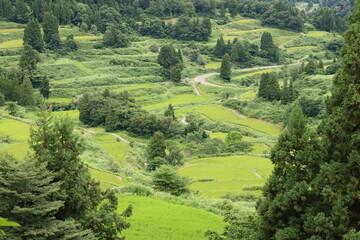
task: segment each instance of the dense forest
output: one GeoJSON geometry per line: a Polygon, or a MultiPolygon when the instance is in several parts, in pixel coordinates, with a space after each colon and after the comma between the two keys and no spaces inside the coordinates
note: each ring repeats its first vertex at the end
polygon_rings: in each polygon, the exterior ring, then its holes
{"type": "Polygon", "coordinates": [[[360,134],[360,0],[291,0],[277,1],[265,0],[57,0],[0,0],[0,240],[34,239],[39,240],[67,239],[190,240],[281,240],[360,239],[360,134]]]}

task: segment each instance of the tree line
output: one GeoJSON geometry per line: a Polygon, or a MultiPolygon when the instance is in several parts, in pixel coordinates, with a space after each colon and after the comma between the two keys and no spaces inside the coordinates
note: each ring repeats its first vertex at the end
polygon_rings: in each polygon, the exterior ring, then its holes
{"type": "Polygon", "coordinates": [[[6,234],[5,239],[86,239],[120,239],[118,236],[122,231],[131,226],[124,219],[132,214],[132,209],[131,205],[121,213],[117,213],[118,203],[114,192],[110,190],[102,191],[98,182],[91,178],[90,173],[79,157],[85,148],[82,138],[74,132],[74,123],[68,119],[54,119],[44,110],[39,116],[36,129],[31,130],[29,145],[33,153],[27,157],[26,161],[21,162],[6,154],[0,154],[0,195],[2,203],[0,207],[0,215],[21,225],[15,228],[11,227],[4,228],[6,234]]]}
{"type": "Polygon", "coordinates": [[[222,234],[211,231],[207,233],[208,237],[213,240],[224,239],[329,239],[343,239],[348,240],[359,239],[360,235],[359,223],[360,219],[358,212],[360,204],[359,199],[360,192],[359,187],[360,160],[359,139],[360,128],[359,121],[360,116],[359,99],[360,99],[358,70],[355,66],[359,65],[359,58],[355,57],[360,48],[360,32],[356,29],[360,28],[360,5],[358,4],[355,13],[351,19],[349,29],[344,33],[345,44],[341,54],[343,64],[334,77],[332,93],[327,102],[326,115],[324,119],[317,129],[308,128],[302,109],[298,105],[293,109],[286,129],[279,137],[278,142],[271,152],[270,158],[274,165],[274,169],[263,190],[263,196],[257,207],[257,214],[239,215],[235,212],[229,212],[225,220],[228,224],[222,234]]]}

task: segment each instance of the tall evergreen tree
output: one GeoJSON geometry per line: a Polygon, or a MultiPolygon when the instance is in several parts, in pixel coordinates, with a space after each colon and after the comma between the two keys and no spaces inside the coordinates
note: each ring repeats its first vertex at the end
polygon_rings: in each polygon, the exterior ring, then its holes
{"type": "Polygon", "coordinates": [[[35,104],[35,99],[34,95],[33,88],[32,84],[28,75],[25,75],[25,76],[22,83],[20,87],[20,94],[19,105],[33,107],[35,104]]]}
{"type": "Polygon", "coordinates": [[[222,36],[217,40],[217,41],[216,45],[212,52],[214,56],[219,57],[217,58],[222,58],[226,53],[227,52],[226,49],[226,45],[224,40],[222,36]]]}
{"type": "Polygon", "coordinates": [[[148,158],[151,159],[158,157],[164,158],[166,156],[165,149],[166,151],[165,139],[163,133],[159,132],[155,132],[148,145],[147,150],[148,158]]]}
{"type": "Polygon", "coordinates": [[[101,192],[98,182],[91,178],[89,170],[84,165],[79,157],[84,149],[84,144],[80,137],[74,133],[74,123],[69,119],[58,119],[54,121],[50,115],[46,112],[42,112],[38,122],[38,126],[36,130],[32,129],[31,134],[30,147],[34,152],[36,159],[39,163],[45,163],[48,170],[53,172],[55,176],[54,181],[61,181],[60,189],[51,196],[56,200],[64,201],[64,206],[55,214],[56,218],[62,220],[72,218],[80,222],[84,228],[92,230],[99,239],[116,239],[118,234],[124,229],[128,228],[129,224],[124,221],[120,214],[116,213],[118,205],[116,197],[112,191],[101,192]]]}
{"type": "Polygon", "coordinates": [[[157,60],[157,61],[160,65],[166,69],[171,69],[169,68],[176,65],[181,62],[180,61],[179,56],[175,49],[172,45],[165,45],[161,47],[157,60]]]}
{"type": "Polygon", "coordinates": [[[48,48],[52,49],[50,50],[55,50],[59,48],[61,43],[60,41],[59,26],[58,19],[50,12],[45,12],[43,15],[43,30],[44,34],[43,38],[48,48]]]}
{"type": "Polygon", "coordinates": [[[42,96],[47,99],[49,98],[51,93],[49,80],[45,75],[42,80],[41,85],[39,90],[42,96]]]}
{"type": "Polygon", "coordinates": [[[220,78],[224,80],[229,81],[231,80],[231,65],[232,65],[230,57],[228,54],[225,54],[222,60],[220,71],[220,78]]]}
{"type": "Polygon", "coordinates": [[[34,73],[37,68],[36,66],[37,62],[36,53],[32,48],[30,45],[25,45],[22,51],[22,52],[19,63],[20,68],[23,74],[23,75],[27,75],[30,77],[32,77],[34,73]]]}
{"type": "Polygon", "coordinates": [[[90,114],[89,96],[88,94],[84,94],[83,99],[82,97],[79,103],[79,110],[80,114],[79,115],[79,119],[82,123],[86,124],[90,124],[91,123],[90,114]]]}
{"type": "Polygon", "coordinates": [[[38,165],[35,160],[29,159],[21,163],[11,157],[11,156],[0,154],[0,196],[1,200],[0,209],[0,215],[19,223],[21,227],[6,229],[6,239],[35,239],[44,240],[77,239],[96,239],[91,231],[83,231],[80,226],[72,221],[64,221],[55,219],[54,216],[63,205],[62,201],[52,199],[51,195],[60,190],[60,182],[53,182],[54,177],[52,173],[46,169],[45,164],[38,165]]]}
{"type": "Polygon", "coordinates": [[[44,48],[44,42],[42,36],[40,25],[37,19],[33,19],[31,20],[30,20],[26,27],[25,26],[23,41],[25,46],[26,45],[30,45],[33,49],[38,51],[39,52],[43,52],[44,48]]]}
{"type": "Polygon", "coordinates": [[[281,96],[281,92],[277,78],[277,75],[274,73],[265,73],[261,75],[261,79],[259,84],[258,97],[260,97],[270,101],[279,100],[280,100],[281,96]]]}
{"type": "Polygon", "coordinates": [[[342,239],[345,234],[349,233],[352,229],[357,232],[358,237],[360,233],[360,214],[360,187],[360,147],[360,126],[359,122],[360,116],[360,77],[359,68],[360,60],[358,56],[360,49],[360,2],[357,0],[354,15],[350,17],[350,25],[348,30],[344,35],[345,46],[342,50],[341,55],[343,63],[344,63],[334,78],[332,94],[327,103],[327,116],[320,128],[320,132],[323,138],[327,153],[325,157],[325,163],[321,166],[321,170],[314,182],[314,189],[318,194],[318,204],[309,218],[307,222],[308,231],[324,239],[342,239]]]}
{"type": "Polygon", "coordinates": [[[169,104],[168,107],[169,108],[165,111],[164,116],[170,117],[174,120],[176,120],[174,106],[173,108],[172,104],[169,104]]]}
{"type": "Polygon", "coordinates": [[[30,19],[31,14],[30,9],[27,3],[22,0],[16,0],[16,1],[13,8],[12,15],[11,17],[12,21],[20,23],[27,23],[30,19]]]}
{"type": "Polygon", "coordinates": [[[304,218],[302,215],[306,216],[308,208],[315,200],[311,187],[311,182],[319,171],[319,163],[318,161],[322,159],[324,152],[316,133],[311,131],[307,128],[304,116],[300,107],[297,105],[293,110],[290,117],[289,123],[286,129],[280,136],[277,145],[271,150],[271,160],[274,165],[273,173],[269,178],[263,192],[265,198],[261,202],[258,208],[260,216],[259,227],[261,239],[290,239],[297,240],[308,239],[304,227],[304,218]]]}
{"type": "Polygon", "coordinates": [[[279,56],[279,51],[278,47],[274,44],[273,39],[271,33],[267,32],[262,33],[261,42],[260,48],[262,52],[261,52],[263,57],[267,58],[271,61],[276,62],[278,62],[280,57],[279,56]]]}

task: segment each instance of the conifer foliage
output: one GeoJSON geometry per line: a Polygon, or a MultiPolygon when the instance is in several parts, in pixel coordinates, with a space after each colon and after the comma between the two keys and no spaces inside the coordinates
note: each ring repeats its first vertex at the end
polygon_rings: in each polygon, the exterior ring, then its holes
{"type": "Polygon", "coordinates": [[[231,79],[231,65],[232,65],[230,56],[227,54],[225,54],[222,60],[220,71],[220,78],[226,81],[230,81],[231,79]]]}
{"type": "Polygon", "coordinates": [[[65,220],[71,218],[81,223],[83,228],[92,230],[99,239],[116,239],[118,234],[124,229],[128,228],[129,224],[124,221],[120,214],[116,213],[117,205],[117,199],[112,191],[102,192],[97,181],[91,178],[90,173],[81,161],[79,155],[84,151],[84,146],[80,137],[74,133],[74,125],[72,121],[68,119],[59,119],[53,120],[46,111],[42,112],[38,122],[38,128],[31,131],[31,136],[30,147],[34,151],[36,159],[40,164],[46,164],[47,170],[52,171],[55,176],[53,181],[61,182],[59,191],[54,192],[52,195],[53,200],[59,200],[64,202],[63,206],[55,215],[56,219],[65,220]]]}
{"type": "Polygon", "coordinates": [[[39,52],[43,52],[44,48],[44,43],[43,39],[39,22],[35,19],[32,19],[27,25],[24,31],[24,37],[23,39],[24,45],[30,45],[33,49],[38,51],[39,52]]]}

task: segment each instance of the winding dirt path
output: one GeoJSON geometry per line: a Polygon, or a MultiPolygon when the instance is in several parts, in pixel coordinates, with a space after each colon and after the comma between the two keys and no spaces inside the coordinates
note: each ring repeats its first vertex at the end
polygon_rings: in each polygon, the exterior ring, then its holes
{"type": "Polygon", "coordinates": [[[96,132],[90,129],[84,129],[88,132],[94,134],[106,134],[111,135],[122,141],[126,143],[129,143],[129,141],[118,135],[114,133],[102,132],[96,132]]]}

